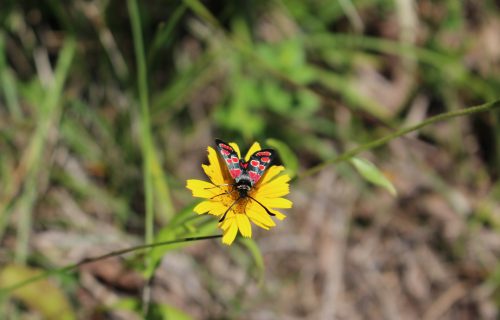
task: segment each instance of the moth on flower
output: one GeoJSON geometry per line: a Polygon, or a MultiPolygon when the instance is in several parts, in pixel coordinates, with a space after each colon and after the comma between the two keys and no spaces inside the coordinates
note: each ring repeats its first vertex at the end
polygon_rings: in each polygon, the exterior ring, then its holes
{"type": "Polygon", "coordinates": [[[228,245],[232,244],[239,230],[242,236],[250,238],[252,234],[251,222],[264,229],[268,230],[276,225],[272,217],[283,220],[286,216],[276,209],[292,208],[292,202],[282,197],[289,193],[289,185],[290,177],[286,174],[279,175],[284,170],[283,166],[272,165],[277,153],[271,149],[262,149],[256,141],[249,150],[244,159],[241,158],[239,147],[234,143],[226,143],[221,140],[215,139],[216,150],[208,146],[208,154],[209,164],[201,166],[211,182],[193,179],[187,181],[187,188],[192,191],[193,196],[205,199],[193,209],[198,215],[207,213],[219,217],[219,227],[223,232],[222,242],[228,245]]]}

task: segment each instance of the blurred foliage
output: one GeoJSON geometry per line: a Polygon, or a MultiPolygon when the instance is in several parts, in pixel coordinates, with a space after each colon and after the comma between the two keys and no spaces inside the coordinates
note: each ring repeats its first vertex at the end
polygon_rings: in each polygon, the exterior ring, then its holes
{"type": "MultiPolygon", "coordinates": [[[[137,9],[115,0],[28,1],[2,0],[0,6],[0,238],[5,251],[0,254],[1,271],[6,273],[12,260],[45,268],[82,258],[102,243],[135,244],[150,227],[156,242],[216,233],[216,221],[192,216],[193,201],[184,187],[185,179],[202,174],[199,165],[205,158],[204,150],[217,137],[249,146],[255,139],[278,150],[291,176],[325,161],[346,150],[433,115],[498,99],[500,86],[498,48],[491,30],[498,35],[498,1],[323,1],[253,1],[225,2],[192,0],[176,1],[138,1],[137,9]],[[132,33],[130,18],[136,13],[143,42],[139,43],[132,33]],[[59,235],[60,251],[40,239],[52,233],[59,235]],[[154,212],[154,218],[145,223],[145,211],[154,212]],[[145,64],[143,70],[136,65],[140,60],[145,64]]],[[[499,191],[500,157],[500,115],[496,112],[453,121],[451,126],[424,130],[417,138],[450,155],[456,174],[451,176],[435,162],[436,171],[465,189],[478,184],[499,191]]],[[[384,186],[392,192],[394,179],[384,163],[398,152],[384,147],[366,160],[358,159],[353,164],[366,180],[384,186]]],[[[231,261],[259,279],[264,273],[265,256],[252,241],[245,241],[232,252],[231,261]]],[[[499,226],[494,192],[473,211],[479,213],[469,220],[470,227],[499,226]]],[[[149,279],[157,272],[164,256],[188,245],[178,244],[149,251],[150,265],[134,264],[130,268],[149,279]]],[[[210,317],[241,317],[244,292],[238,292],[226,306],[229,312],[213,311],[210,317]]],[[[187,317],[173,306],[152,302],[150,311],[158,317],[187,317]]],[[[3,303],[0,311],[33,309],[44,314],[44,310],[15,295],[16,300],[3,303]]],[[[338,175],[352,182],[363,194],[368,190],[350,166],[338,166],[338,175]]],[[[116,309],[140,313],[140,294],[115,304],[116,309]]],[[[498,267],[487,268],[498,291],[498,267]]],[[[439,192],[444,189],[441,177],[434,177],[439,192]]],[[[113,312],[97,308],[80,314],[113,312]]],[[[414,137],[408,138],[408,148],[416,144],[414,137]]],[[[219,286],[207,280],[212,291],[219,286]]],[[[431,171],[432,165],[419,167],[431,171]]]]}
{"type": "Polygon", "coordinates": [[[392,183],[384,176],[382,172],[377,169],[374,164],[369,161],[368,160],[354,157],[350,161],[352,165],[353,165],[363,178],[372,183],[380,186],[384,188],[389,191],[392,195],[396,195],[396,190],[392,183]]]}
{"type": "MultiPolygon", "coordinates": [[[[46,279],[41,281],[20,289],[13,293],[13,297],[21,301],[31,309],[36,310],[44,319],[59,319],[64,320],[77,319],[67,297],[62,290],[46,279]]],[[[3,266],[0,275],[0,286],[5,287],[17,283],[41,273],[43,271],[20,265],[11,264],[3,266]]]]}

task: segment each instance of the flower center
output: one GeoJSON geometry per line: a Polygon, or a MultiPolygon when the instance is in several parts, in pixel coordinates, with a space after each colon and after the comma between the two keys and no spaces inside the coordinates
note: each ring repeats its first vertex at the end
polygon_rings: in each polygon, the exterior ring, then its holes
{"type": "Polygon", "coordinates": [[[245,214],[245,210],[248,202],[249,200],[249,198],[242,198],[232,209],[235,214],[245,214]]]}
{"type": "Polygon", "coordinates": [[[243,198],[240,198],[240,194],[239,194],[238,190],[231,188],[233,187],[228,187],[226,191],[227,195],[221,196],[221,201],[226,208],[230,207],[232,205],[231,211],[236,214],[245,214],[245,210],[248,203],[251,199],[247,197],[243,198]],[[237,201],[237,203],[234,202],[237,201]]]}

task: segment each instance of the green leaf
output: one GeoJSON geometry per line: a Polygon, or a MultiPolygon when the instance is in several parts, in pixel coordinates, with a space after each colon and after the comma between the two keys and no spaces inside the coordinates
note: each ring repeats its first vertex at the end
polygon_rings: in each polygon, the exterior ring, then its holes
{"type": "Polygon", "coordinates": [[[257,276],[259,280],[263,280],[262,279],[264,272],[264,263],[262,253],[260,249],[256,243],[253,239],[245,238],[241,237],[240,240],[241,244],[245,246],[251,254],[257,268],[258,273],[257,276]]]}
{"type": "Polygon", "coordinates": [[[292,104],[292,98],[287,92],[283,90],[277,82],[269,81],[264,81],[261,90],[262,94],[265,99],[265,103],[269,106],[269,109],[275,112],[282,114],[289,114],[292,104]]]}
{"type": "MultiPolygon", "coordinates": [[[[179,320],[191,320],[192,317],[180,309],[170,305],[166,304],[158,304],[154,303],[150,305],[148,314],[146,318],[149,319],[163,319],[168,320],[172,319],[179,320]]],[[[142,313],[141,307],[141,303],[137,299],[129,298],[122,298],[116,303],[111,306],[108,310],[125,310],[133,313],[139,318],[142,313]]]]}
{"type": "Polygon", "coordinates": [[[376,166],[368,160],[359,158],[351,158],[350,162],[356,169],[364,179],[374,184],[382,187],[388,190],[392,195],[396,195],[396,190],[394,186],[376,166]]]}
{"type": "Polygon", "coordinates": [[[164,304],[157,304],[159,305],[155,305],[155,309],[157,309],[158,313],[160,313],[162,319],[169,320],[167,319],[185,320],[189,320],[193,319],[192,317],[183,311],[170,305],[164,304]]]}
{"type": "Polygon", "coordinates": [[[306,90],[298,90],[295,95],[297,102],[296,108],[292,114],[297,118],[302,118],[306,116],[310,116],[314,112],[320,107],[320,101],[318,97],[310,92],[306,90]]]}
{"type": "Polygon", "coordinates": [[[288,174],[292,177],[296,175],[299,165],[298,160],[295,154],[288,145],[283,142],[279,140],[273,139],[267,139],[266,144],[274,148],[278,151],[281,158],[284,164],[288,174]]]}
{"type": "MultiPolygon", "coordinates": [[[[68,319],[66,320],[76,319],[76,316],[64,292],[58,287],[54,285],[51,281],[45,279],[40,281],[18,289],[10,293],[12,297],[21,301],[30,309],[38,311],[41,317],[45,319],[68,319]]],[[[0,287],[4,288],[30,278],[38,275],[44,271],[40,269],[13,264],[9,264],[2,268],[0,272],[0,287]]]]}
{"type": "MultiPolygon", "coordinates": [[[[217,230],[217,219],[209,219],[210,217],[201,216],[193,213],[192,209],[195,205],[190,205],[185,208],[171,220],[169,224],[158,231],[154,242],[161,242],[178,239],[179,238],[205,236],[211,234],[217,230]]],[[[164,255],[170,251],[190,245],[188,242],[177,243],[153,248],[148,254],[150,255],[151,262],[145,269],[143,274],[148,278],[152,276],[156,268],[164,255]]]]}

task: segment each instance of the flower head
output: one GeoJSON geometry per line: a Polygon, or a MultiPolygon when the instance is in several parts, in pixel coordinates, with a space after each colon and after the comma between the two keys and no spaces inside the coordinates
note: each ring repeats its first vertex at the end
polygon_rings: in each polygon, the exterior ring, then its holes
{"type": "MultiPolygon", "coordinates": [[[[211,182],[193,179],[187,181],[187,188],[192,191],[193,196],[205,199],[193,209],[198,214],[211,214],[220,218],[219,227],[223,232],[222,243],[229,245],[235,240],[238,230],[243,237],[251,237],[252,231],[250,221],[262,228],[268,230],[276,225],[271,215],[282,221],[286,216],[276,209],[292,207],[292,202],[282,197],[289,193],[289,185],[290,177],[285,174],[279,175],[284,170],[284,166],[272,166],[267,169],[262,177],[243,195],[235,188],[236,184],[226,164],[212,147],[208,147],[208,154],[209,164],[201,166],[211,182]]],[[[251,147],[242,163],[248,163],[252,154],[262,149],[256,141],[251,147]]],[[[236,153],[241,159],[239,148],[235,143],[228,143],[236,153]]]]}

